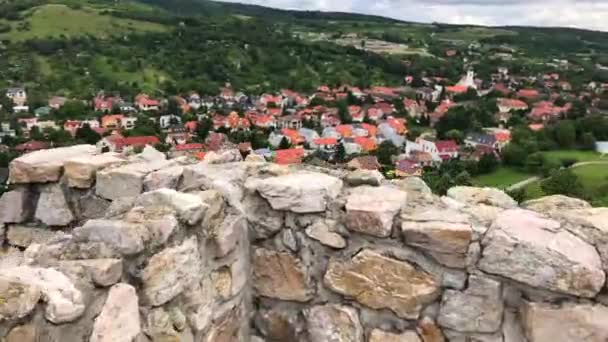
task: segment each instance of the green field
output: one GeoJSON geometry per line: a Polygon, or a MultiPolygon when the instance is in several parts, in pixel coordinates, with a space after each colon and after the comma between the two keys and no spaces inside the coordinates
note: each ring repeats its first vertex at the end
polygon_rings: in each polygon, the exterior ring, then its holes
{"type": "Polygon", "coordinates": [[[495,187],[503,189],[534,176],[532,175],[512,168],[506,167],[500,167],[495,171],[489,174],[482,175],[474,178],[474,182],[478,185],[483,186],[495,187]]]}
{"type": "Polygon", "coordinates": [[[602,161],[608,161],[608,157],[604,157],[598,153],[591,151],[569,150],[559,150],[557,151],[552,151],[542,152],[549,162],[553,162],[559,164],[561,160],[566,159],[575,159],[579,162],[602,161]]]}
{"type": "MultiPolygon", "coordinates": [[[[573,168],[573,172],[578,175],[587,195],[593,198],[593,204],[599,206],[608,206],[608,185],[608,164],[594,164],[573,168]]],[[[533,199],[545,196],[541,188],[541,181],[530,184],[526,189],[526,197],[529,199],[533,199]]]]}
{"type": "Polygon", "coordinates": [[[452,29],[437,33],[435,37],[440,40],[453,41],[458,41],[469,42],[491,37],[499,35],[516,35],[517,33],[513,31],[503,29],[482,27],[466,27],[462,28],[458,28],[452,29]]]}
{"type": "Polygon", "coordinates": [[[59,4],[49,4],[32,9],[28,12],[25,19],[11,24],[12,30],[7,33],[0,35],[0,38],[15,41],[21,41],[34,38],[45,38],[66,36],[70,37],[88,35],[92,35],[103,38],[113,35],[134,32],[160,32],[168,30],[164,25],[143,21],[119,18],[100,14],[99,10],[89,7],[83,7],[79,9],[75,9],[59,4]]]}

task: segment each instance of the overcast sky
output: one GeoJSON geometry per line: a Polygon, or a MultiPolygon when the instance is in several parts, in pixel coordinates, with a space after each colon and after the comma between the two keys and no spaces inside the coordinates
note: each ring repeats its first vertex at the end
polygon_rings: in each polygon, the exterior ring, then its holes
{"type": "Polygon", "coordinates": [[[426,22],[438,22],[458,24],[472,24],[496,26],[509,25],[554,26],[574,27],[608,31],[608,0],[229,0],[234,2],[254,4],[285,9],[314,10],[352,12],[380,15],[409,21],[426,22]]]}

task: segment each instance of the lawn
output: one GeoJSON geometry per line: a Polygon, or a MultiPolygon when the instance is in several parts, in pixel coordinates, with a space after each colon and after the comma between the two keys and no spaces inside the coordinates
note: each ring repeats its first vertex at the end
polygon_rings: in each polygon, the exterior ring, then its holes
{"type": "Polygon", "coordinates": [[[93,35],[102,38],[117,34],[122,34],[130,32],[161,32],[167,30],[166,26],[160,24],[143,21],[119,18],[100,14],[99,10],[88,7],[84,7],[81,9],[73,9],[67,6],[59,4],[48,4],[32,9],[24,20],[18,22],[12,23],[12,29],[10,32],[0,35],[0,38],[7,38],[14,41],[20,41],[35,38],[39,38],[58,37],[62,35],[71,36],[93,35]]]}
{"type": "MultiPolygon", "coordinates": [[[[578,175],[586,194],[594,198],[593,203],[595,205],[608,206],[608,191],[604,190],[608,188],[608,164],[602,165],[601,163],[596,165],[587,165],[575,168],[573,168],[573,172],[578,175]]],[[[526,189],[526,197],[529,199],[533,199],[545,196],[541,188],[541,181],[530,184],[526,189]]]]}
{"type": "Polygon", "coordinates": [[[593,151],[567,150],[559,150],[555,151],[551,151],[543,152],[548,161],[551,161],[559,164],[562,159],[575,159],[579,162],[600,161],[608,161],[608,157],[604,157],[598,153],[593,151]]]}
{"type": "Polygon", "coordinates": [[[495,171],[489,174],[482,175],[474,178],[474,183],[478,185],[483,186],[495,187],[503,189],[532,177],[533,175],[511,168],[507,167],[500,167],[495,171]]]}

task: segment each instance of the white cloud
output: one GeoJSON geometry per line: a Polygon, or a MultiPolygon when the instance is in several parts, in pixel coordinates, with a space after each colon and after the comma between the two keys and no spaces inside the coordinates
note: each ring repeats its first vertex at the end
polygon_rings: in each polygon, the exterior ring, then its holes
{"type": "Polygon", "coordinates": [[[499,26],[508,25],[545,26],[555,26],[574,27],[608,31],[608,0],[453,0],[279,0],[233,0],[231,1],[288,9],[353,12],[378,15],[410,21],[423,22],[440,22],[456,24],[473,24],[499,26]]]}

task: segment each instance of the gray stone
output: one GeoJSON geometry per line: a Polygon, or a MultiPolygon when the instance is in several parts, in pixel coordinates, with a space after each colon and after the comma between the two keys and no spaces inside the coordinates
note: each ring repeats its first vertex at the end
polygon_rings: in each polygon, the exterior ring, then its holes
{"type": "Polygon", "coordinates": [[[149,174],[145,177],[144,182],[144,191],[152,191],[164,188],[171,189],[177,189],[180,180],[183,173],[184,166],[175,166],[156,171],[149,174]]]}
{"type": "Polygon", "coordinates": [[[353,189],[347,199],[346,206],[346,226],[349,230],[379,237],[387,237],[391,235],[394,219],[401,209],[406,203],[407,194],[400,190],[388,186],[378,187],[361,186],[353,189]]]}
{"type": "Polygon", "coordinates": [[[345,239],[340,235],[336,233],[331,231],[326,223],[322,221],[319,221],[306,228],[305,232],[308,236],[324,245],[332,248],[339,249],[345,248],[347,244],[345,239]]]}
{"type": "Polygon", "coordinates": [[[376,170],[369,170],[357,169],[359,170],[352,171],[348,173],[345,179],[346,183],[352,186],[370,185],[371,186],[380,186],[383,180],[384,180],[384,176],[380,172],[376,170]]]}
{"type": "Polygon", "coordinates": [[[419,337],[415,331],[409,331],[397,334],[398,333],[392,333],[388,332],[378,329],[373,329],[370,334],[368,342],[423,342],[419,337]]]}
{"type": "Polygon", "coordinates": [[[23,248],[27,248],[30,244],[35,243],[41,244],[48,241],[57,235],[57,233],[49,229],[45,229],[41,228],[24,226],[20,225],[9,225],[7,232],[7,240],[10,245],[23,248]]]}
{"type": "Polygon", "coordinates": [[[143,190],[143,185],[144,179],[149,173],[176,165],[175,161],[165,160],[158,160],[154,161],[141,162],[115,167],[111,167],[98,171],[96,177],[97,186],[96,187],[96,194],[101,197],[111,200],[115,200],[124,197],[135,197],[141,194],[143,190]]]}
{"type": "Polygon", "coordinates": [[[73,213],[69,207],[64,194],[59,184],[55,184],[53,185],[45,186],[42,190],[39,199],[35,214],[35,218],[49,226],[67,226],[75,219],[73,213]]]}
{"type": "Polygon", "coordinates": [[[477,267],[486,272],[498,275],[524,283],[542,289],[584,297],[595,297],[604,285],[605,277],[599,255],[594,248],[576,236],[561,228],[559,222],[543,218],[531,211],[517,209],[506,211],[500,214],[482,241],[482,255],[477,267]]]}
{"type": "Polygon", "coordinates": [[[509,310],[505,310],[504,315],[502,330],[504,342],[527,342],[524,334],[522,325],[520,320],[516,312],[509,310]]]}
{"type": "Polygon", "coordinates": [[[95,320],[90,340],[90,342],[132,342],[140,334],[141,330],[138,299],[135,288],[128,284],[121,283],[113,286],[110,290],[106,301],[100,314],[95,320]]]}
{"type": "Polygon", "coordinates": [[[257,196],[250,195],[246,197],[243,203],[244,210],[248,221],[250,230],[252,231],[255,239],[263,239],[271,237],[280,231],[283,227],[285,213],[273,210],[267,202],[257,196]]]}
{"type": "Polygon", "coordinates": [[[75,242],[101,242],[114,249],[120,253],[126,255],[132,255],[141,252],[145,247],[145,242],[150,239],[150,234],[146,227],[140,224],[129,223],[124,221],[112,220],[89,220],[81,227],[74,229],[72,233],[75,242]]]}
{"type": "Polygon", "coordinates": [[[127,222],[142,225],[146,227],[149,233],[149,246],[153,248],[164,245],[173,234],[179,227],[179,223],[173,212],[175,211],[165,208],[153,208],[135,207],[126,215],[124,220],[127,222]]]}
{"type": "Polygon", "coordinates": [[[0,198],[0,224],[9,223],[23,223],[30,219],[31,215],[33,214],[35,203],[33,203],[35,200],[28,189],[24,187],[20,187],[14,190],[4,193],[0,198]]]}
{"type": "Polygon", "coordinates": [[[246,237],[246,223],[243,216],[237,215],[231,215],[226,217],[221,224],[213,228],[211,235],[211,240],[213,241],[216,248],[216,257],[223,257],[227,255],[235,249],[240,241],[246,237]]]}
{"type": "Polygon", "coordinates": [[[80,269],[89,275],[94,284],[99,286],[106,287],[116,284],[121,279],[123,270],[123,263],[121,259],[89,259],[87,260],[76,260],[60,261],[58,265],[59,269],[68,271],[73,270],[76,274],[80,269]]]}
{"type": "Polygon", "coordinates": [[[563,195],[552,195],[554,196],[549,196],[538,199],[526,201],[520,205],[524,208],[545,214],[566,210],[577,209],[588,209],[592,207],[589,203],[580,199],[568,197],[563,195]]]}
{"type": "Polygon", "coordinates": [[[101,198],[91,193],[83,197],[79,197],[78,202],[78,207],[76,211],[77,216],[79,220],[97,219],[102,218],[106,215],[106,213],[111,206],[111,202],[101,198]]]}
{"type": "Polygon", "coordinates": [[[42,150],[26,154],[12,161],[9,166],[10,173],[8,182],[12,184],[17,183],[36,183],[57,182],[61,177],[64,165],[67,160],[77,157],[93,155],[96,151],[95,145],[77,145],[74,146],[42,150]]]}
{"type": "Polygon", "coordinates": [[[497,281],[472,274],[469,278],[468,288],[462,292],[451,290],[446,290],[443,295],[439,315],[438,321],[441,326],[449,329],[461,332],[484,333],[492,333],[497,332],[501,325],[503,314],[502,289],[501,284],[497,281]]]}
{"type": "Polygon", "coordinates": [[[184,167],[182,184],[180,188],[181,191],[204,190],[215,190],[221,193],[228,203],[234,207],[242,210],[243,191],[242,186],[247,176],[247,172],[245,163],[233,163],[213,165],[204,162],[184,167]]]}
{"type": "Polygon", "coordinates": [[[293,252],[297,252],[299,249],[299,245],[298,240],[293,230],[289,229],[285,229],[282,233],[282,241],[283,245],[284,245],[293,252]]]}
{"type": "Polygon", "coordinates": [[[356,310],[349,307],[337,305],[325,305],[323,306],[315,306],[305,311],[304,313],[306,320],[308,333],[311,341],[320,342],[364,342],[363,330],[356,310]]]}
{"type": "Polygon", "coordinates": [[[205,162],[212,164],[222,164],[229,163],[238,162],[243,160],[241,153],[238,149],[232,149],[230,150],[225,150],[218,152],[209,152],[205,157],[205,162]]]}
{"type": "Polygon", "coordinates": [[[269,202],[273,210],[291,211],[295,213],[312,213],[325,211],[329,202],[333,201],[337,197],[341,190],[343,185],[340,179],[320,173],[304,172],[300,172],[282,176],[263,179],[252,179],[248,180],[245,186],[252,191],[256,191],[269,202]]]}
{"type": "Polygon", "coordinates": [[[185,241],[182,245],[164,250],[151,257],[147,265],[142,272],[143,292],[144,297],[148,303],[154,306],[162,305],[179,295],[186,288],[196,281],[201,275],[201,260],[198,249],[198,240],[194,237],[185,241]]]}

